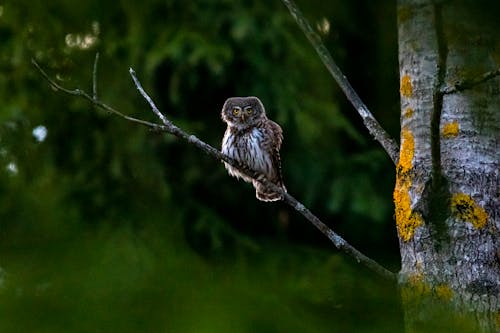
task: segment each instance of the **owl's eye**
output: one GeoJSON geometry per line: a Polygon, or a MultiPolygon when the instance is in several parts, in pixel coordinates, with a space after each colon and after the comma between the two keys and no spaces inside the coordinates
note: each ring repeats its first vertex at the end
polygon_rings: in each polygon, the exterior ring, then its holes
{"type": "Polygon", "coordinates": [[[247,114],[252,114],[254,110],[252,109],[254,108],[248,107],[250,108],[246,108],[245,110],[247,114]]]}
{"type": "Polygon", "coordinates": [[[233,115],[238,115],[240,111],[241,110],[237,108],[233,108],[232,111],[233,115]]]}

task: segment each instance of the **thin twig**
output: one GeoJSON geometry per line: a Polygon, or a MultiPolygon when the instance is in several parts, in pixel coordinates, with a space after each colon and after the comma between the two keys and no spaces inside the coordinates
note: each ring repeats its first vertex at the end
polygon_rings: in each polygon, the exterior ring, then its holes
{"type": "Polygon", "coordinates": [[[135,74],[135,71],[131,68],[129,68],[129,72],[134,82],[134,83],[141,94],[146,100],[151,107],[153,112],[154,112],[165,125],[169,126],[173,126],[173,125],[159,110],[149,95],[145,92],[137,78],[135,74]]]}
{"type": "Polygon", "coordinates": [[[380,143],[394,163],[397,164],[399,157],[399,149],[397,144],[381,126],[372,114],[368,109],[334,61],[326,47],[325,47],[317,33],[313,30],[310,24],[296,5],[293,0],[282,0],[299,26],[310,42],[326,67],[332,76],[336,81],[348,99],[361,116],[365,126],[373,137],[380,143]]]}
{"type": "Polygon", "coordinates": [[[77,96],[81,97],[89,101],[93,104],[104,110],[119,116],[125,119],[148,127],[153,130],[160,131],[166,131],[164,126],[128,116],[124,114],[104,103],[98,100],[93,98],[88,94],[84,91],[79,89],[68,89],[63,87],[50,78],[34,59],[32,59],[32,63],[38,70],[46,81],[56,90],[58,90],[70,95],[77,96]]]}
{"type": "Polygon", "coordinates": [[[93,69],[93,74],[92,79],[93,77],[92,83],[93,95],[92,95],[94,100],[97,100],[98,95],[97,94],[97,68],[99,57],[99,53],[97,52],[95,56],[94,64],[93,69]]]}
{"type": "Polygon", "coordinates": [[[195,136],[187,133],[167,119],[158,109],[150,96],[146,93],[132,68],[128,69],[137,89],[149,104],[152,110],[159,118],[162,121],[163,125],[156,124],[129,117],[109,106],[93,98],[83,91],[79,89],[70,90],[59,85],[46,74],[34,60],[31,60],[35,66],[52,87],[68,94],[82,97],[99,107],[123,118],[157,130],[170,133],[189,142],[217,160],[221,160],[240,170],[241,172],[277,192],[283,196],[283,201],[300,213],[317,228],[340,250],[354,258],[357,262],[361,263],[382,277],[392,281],[396,281],[396,275],[388,270],[372,259],[363,254],[344,240],[341,236],[337,234],[326,225],[301,203],[289,194],[257,172],[245,165],[241,164],[225,155],[215,148],[202,141],[195,136]]]}

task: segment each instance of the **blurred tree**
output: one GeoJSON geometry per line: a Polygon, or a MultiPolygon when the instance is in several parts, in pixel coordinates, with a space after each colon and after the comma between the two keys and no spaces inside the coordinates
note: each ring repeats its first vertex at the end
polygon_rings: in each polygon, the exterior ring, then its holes
{"type": "MultiPolygon", "coordinates": [[[[0,276],[0,328],[1,332],[34,331],[198,331],[330,331],[332,319],[341,330],[380,331],[402,329],[395,288],[378,282],[364,270],[343,262],[315,230],[281,206],[256,203],[252,189],[227,177],[222,167],[170,137],[152,133],[110,117],[80,101],[52,93],[29,62],[33,56],[64,86],[90,88],[93,55],[99,50],[98,97],[130,115],[154,119],[127,76],[127,67],[133,66],[163,111],[177,124],[218,147],[225,127],[218,117],[224,99],[232,95],[259,95],[271,116],[285,128],[283,162],[287,186],[344,236],[393,266],[397,266],[397,237],[392,222],[391,196],[394,175],[387,172],[391,162],[362,131],[362,125],[350,109],[304,39],[297,36],[293,20],[280,2],[235,0],[158,0],[109,2],[56,0],[48,2],[20,0],[0,3],[0,207],[0,263],[5,273],[0,276]],[[46,130],[44,138],[34,134],[42,128],[46,130]]],[[[386,1],[365,1],[363,5],[344,1],[326,2],[314,0],[304,6],[343,68],[352,74],[353,82],[392,134],[397,132],[395,5],[386,1]]]]}

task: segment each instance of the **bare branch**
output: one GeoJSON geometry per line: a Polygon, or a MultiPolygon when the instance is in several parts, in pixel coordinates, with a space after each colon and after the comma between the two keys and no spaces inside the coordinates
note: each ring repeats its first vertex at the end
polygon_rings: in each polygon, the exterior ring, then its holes
{"type": "Polygon", "coordinates": [[[221,160],[240,170],[241,172],[277,192],[283,196],[283,201],[300,213],[317,228],[340,250],[354,258],[357,262],[361,263],[382,277],[392,281],[396,281],[396,275],[388,270],[372,259],[363,254],[344,240],[341,236],[337,234],[326,225],[301,203],[280,187],[267,180],[263,175],[221,153],[219,150],[202,141],[195,136],[187,133],[167,119],[158,109],[149,95],[146,93],[132,68],[128,69],[136,87],[148,103],[153,111],[159,118],[162,121],[163,125],[151,123],[127,116],[92,97],[80,89],[71,90],[60,86],[49,77],[33,59],[33,63],[50,85],[56,89],[71,95],[79,96],[89,101],[93,104],[103,109],[123,118],[160,131],[167,132],[185,140],[194,145],[217,160],[221,160]]]}
{"type": "Polygon", "coordinates": [[[137,78],[134,70],[130,67],[129,71],[136,86],[139,91],[149,104],[154,113],[159,117],[166,127],[170,128],[169,132],[177,136],[182,137],[203,150],[210,155],[217,159],[222,160],[237,168],[246,175],[260,182],[267,187],[272,188],[272,190],[281,194],[285,202],[299,212],[326,236],[327,236],[338,249],[343,251],[356,259],[357,261],[362,263],[380,275],[388,279],[395,279],[395,275],[370,258],[366,256],[349,244],[340,236],[334,232],[301,203],[280,187],[267,180],[264,176],[246,166],[239,163],[231,159],[216,149],[202,141],[193,135],[189,135],[173,124],[159,111],[150,97],[145,91],[137,78]]]}
{"type": "Polygon", "coordinates": [[[33,58],[32,63],[38,70],[46,81],[56,90],[61,91],[67,94],[81,97],[89,101],[96,106],[104,110],[114,114],[121,117],[125,119],[148,127],[153,130],[160,131],[165,131],[164,126],[146,121],[125,115],[117,110],[98,100],[93,98],[88,94],[82,90],[78,89],[68,89],[61,86],[48,76],[42,68],[38,64],[33,58]]]}
{"type": "Polygon", "coordinates": [[[399,157],[399,149],[397,144],[381,126],[372,114],[368,109],[334,61],[326,47],[325,47],[317,33],[313,30],[310,24],[296,5],[293,0],[282,0],[299,26],[314,48],[329,72],[339,85],[343,92],[362,118],[365,126],[373,137],[380,143],[394,163],[397,164],[399,157]]]}
{"type": "Polygon", "coordinates": [[[93,95],[92,95],[94,100],[98,99],[97,98],[97,68],[99,57],[99,53],[97,52],[95,56],[94,64],[93,69],[93,77],[92,75],[93,80],[92,83],[93,95]]]}
{"type": "Polygon", "coordinates": [[[129,72],[134,82],[134,83],[141,94],[146,100],[151,107],[152,111],[157,115],[164,124],[168,126],[172,126],[173,125],[159,110],[154,103],[150,96],[145,92],[135,74],[135,71],[131,68],[129,68],[129,72]]]}
{"type": "Polygon", "coordinates": [[[439,92],[444,95],[447,94],[451,94],[469,89],[470,89],[477,85],[487,81],[495,77],[500,75],[500,70],[498,67],[496,70],[488,71],[477,77],[456,82],[454,84],[443,87],[439,92]]]}

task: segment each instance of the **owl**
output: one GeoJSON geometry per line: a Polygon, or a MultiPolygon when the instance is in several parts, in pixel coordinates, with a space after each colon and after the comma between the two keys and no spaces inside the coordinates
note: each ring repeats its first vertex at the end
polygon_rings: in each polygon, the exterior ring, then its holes
{"type": "MultiPolygon", "coordinates": [[[[263,104],[257,97],[232,97],[226,100],[221,111],[222,120],[228,124],[222,142],[222,153],[260,173],[270,181],[286,191],[283,183],[279,150],[283,139],[282,130],[278,124],[267,118],[263,104]]],[[[273,191],[240,172],[235,168],[226,163],[224,164],[230,175],[252,183],[256,190],[256,198],[262,201],[276,201],[282,199],[282,195],[273,191]]]]}

